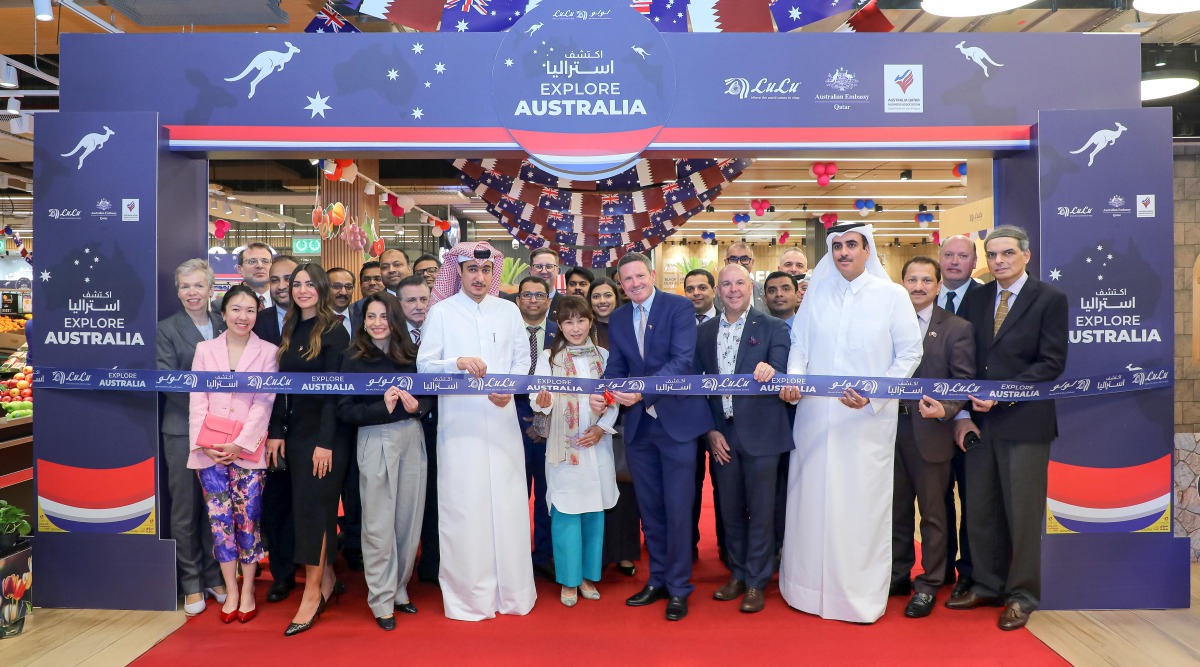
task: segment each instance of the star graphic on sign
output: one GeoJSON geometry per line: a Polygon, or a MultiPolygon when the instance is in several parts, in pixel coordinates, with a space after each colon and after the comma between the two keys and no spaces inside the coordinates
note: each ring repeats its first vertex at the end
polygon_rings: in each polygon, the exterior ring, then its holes
{"type": "Polygon", "coordinates": [[[1056,281],[1060,279],[1062,275],[1061,271],[1056,268],[1050,272],[1050,276],[1051,280],[1055,280],[1056,281]]]}
{"type": "Polygon", "coordinates": [[[424,49],[422,43],[415,43],[412,47],[412,52],[415,54],[422,54],[424,49]]]}
{"type": "Polygon", "coordinates": [[[510,58],[506,58],[508,59],[505,59],[504,63],[506,67],[512,67],[514,64],[514,60],[510,58]]]}
{"type": "Polygon", "coordinates": [[[311,103],[303,108],[311,111],[310,119],[315,117],[319,114],[325,119],[325,111],[333,109],[326,102],[330,96],[321,97],[318,89],[315,97],[305,96],[311,103]]]}
{"type": "Polygon", "coordinates": [[[79,260],[74,260],[74,265],[79,265],[79,260]]]}
{"type": "Polygon", "coordinates": [[[427,81],[423,83],[425,88],[430,88],[431,86],[431,82],[427,81]]]}
{"type": "Polygon", "coordinates": [[[1113,255],[1112,254],[1108,254],[1106,258],[1110,260],[1113,259],[1113,255]]]}
{"type": "Polygon", "coordinates": [[[411,114],[414,119],[420,119],[423,117],[424,113],[422,109],[418,107],[412,110],[411,114]]]}
{"type": "Polygon", "coordinates": [[[444,63],[438,62],[440,63],[436,63],[434,69],[435,73],[440,74],[444,73],[446,71],[446,67],[444,63]]]}
{"type": "Polygon", "coordinates": [[[1097,278],[1100,281],[1104,280],[1102,275],[1098,275],[1097,278]]]}
{"type": "Polygon", "coordinates": [[[398,76],[398,71],[395,69],[391,69],[387,71],[387,76],[389,80],[396,80],[398,76]]]}
{"type": "Polygon", "coordinates": [[[1097,245],[1096,249],[1098,250],[1096,251],[1101,251],[1103,250],[1103,246],[1101,245],[1097,245]]]}
{"type": "Polygon", "coordinates": [[[792,20],[799,20],[801,13],[798,7],[791,7],[789,13],[789,18],[792,20]]]}
{"type": "Polygon", "coordinates": [[[684,13],[681,12],[677,13],[677,18],[683,18],[683,14],[684,13]]]}
{"type": "Polygon", "coordinates": [[[613,184],[613,183],[612,179],[609,179],[605,181],[607,186],[612,186],[613,184]]]}
{"type": "Polygon", "coordinates": [[[48,282],[51,278],[51,273],[47,270],[43,270],[40,275],[40,277],[43,282],[48,282]]]}
{"type": "Polygon", "coordinates": [[[491,16],[496,16],[497,14],[498,13],[494,10],[493,9],[490,13],[491,16]]]}
{"type": "Polygon", "coordinates": [[[324,29],[323,28],[319,28],[315,31],[318,33],[324,33],[324,29]]]}
{"type": "Polygon", "coordinates": [[[89,277],[85,277],[84,282],[86,283],[90,283],[90,279],[89,277]]]}
{"type": "Polygon", "coordinates": [[[85,254],[89,254],[90,253],[90,249],[89,248],[85,248],[84,250],[85,254]]]}
{"type": "Polygon", "coordinates": [[[686,172],[690,172],[692,170],[692,166],[690,164],[686,164],[684,168],[686,172]]]}
{"type": "Polygon", "coordinates": [[[94,257],[93,260],[93,262],[97,262],[99,261],[99,257],[94,257]]]}
{"type": "Polygon", "coordinates": [[[1087,257],[1085,261],[1088,263],[1092,263],[1092,259],[1091,257],[1087,257]]]}
{"type": "Polygon", "coordinates": [[[521,11],[517,10],[518,11],[514,11],[514,16],[518,16],[519,17],[522,13],[521,11]]]}
{"type": "Polygon", "coordinates": [[[460,20],[456,25],[457,32],[465,32],[469,29],[468,23],[464,20],[460,20]]]}

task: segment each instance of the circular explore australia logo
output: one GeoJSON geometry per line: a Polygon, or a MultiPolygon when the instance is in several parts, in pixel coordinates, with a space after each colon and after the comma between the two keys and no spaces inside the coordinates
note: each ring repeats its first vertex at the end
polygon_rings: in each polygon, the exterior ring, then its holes
{"type": "Polygon", "coordinates": [[[512,137],[539,167],[562,178],[596,180],[628,169],[657,136],[670,115],[676,83],[674,64],[661,33],[624,0],[545,0],[509,29],[497,54],[492,81],[492,98],[502,124],[512,137]]]}

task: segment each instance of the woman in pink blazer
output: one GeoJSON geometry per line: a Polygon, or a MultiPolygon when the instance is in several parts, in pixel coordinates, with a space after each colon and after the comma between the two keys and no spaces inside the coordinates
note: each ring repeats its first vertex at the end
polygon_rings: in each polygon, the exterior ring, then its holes
{"type": "MultiPolygon", "coordinates": [[[[215,558],[218,562],[228,591],[237,591],[237,566],[241,564],[243,580],[239,596],[229,595],[222,609],[221,618],[226,624],[236,619],[244,623],[255,617],[254,580],[257,563],[264,555],[258,526],[261,516],[261,497],[266,465],[264,442],[275,396],[270,393],[235,393],[195,392],[190,395],[190,452],[188,467],[197,469],[212,528],[215,558]],[[211,447],[200,447],[197,442],[205,416],[210,414],[244,423],[235,441],[211,447]]],[[[277,372],[276,346],[262,340],[252,332],[259,303],[257,296],[245,285],[236,285],[226,293],[221,307],[228,329],[215,339],[197,344],[192,370],[224,372],[277,372]]]]}

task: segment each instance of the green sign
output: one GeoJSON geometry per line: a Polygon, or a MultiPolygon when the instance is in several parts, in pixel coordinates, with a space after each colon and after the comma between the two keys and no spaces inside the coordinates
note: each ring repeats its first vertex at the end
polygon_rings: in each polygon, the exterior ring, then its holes
{"type": "Polygon", "coordinates": [[[321,239],[318,237],[294,237],[292,240],[292,254],[297,255],[319,255],[321,252],[321,239]]]}

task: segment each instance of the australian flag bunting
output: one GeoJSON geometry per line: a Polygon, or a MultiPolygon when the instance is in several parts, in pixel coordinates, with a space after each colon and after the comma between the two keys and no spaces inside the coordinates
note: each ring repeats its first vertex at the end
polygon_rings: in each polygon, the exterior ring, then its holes
{"type": "Polygon", "coordinates": [[[352,24],[333,7],[332,3],[326,3],[309,24],[305,27],[304,32],[309,33],[357,33],[361,31],[352,24]]]}
{"type": "Polygon", "coordinates": [[[769,0],[771,13],[779,32],[787,32],[855,8],[855,0],[769,0]]]}
{"type": "Polygon", "coordinates": [[[523,16],[527,5],[526,0],[445,0],[440,28],[440,32],[456,32],[460,33],[479,32],[504,32],[523,16]]]}

